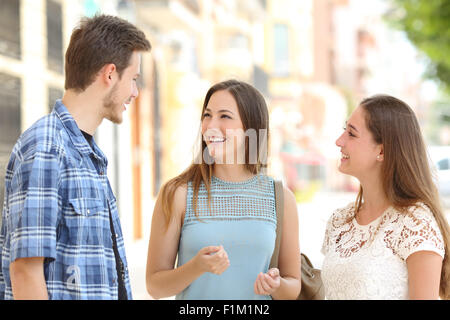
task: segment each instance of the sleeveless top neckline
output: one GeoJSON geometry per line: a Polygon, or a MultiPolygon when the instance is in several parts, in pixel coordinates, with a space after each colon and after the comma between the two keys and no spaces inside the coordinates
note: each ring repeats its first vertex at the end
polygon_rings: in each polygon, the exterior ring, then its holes
{"type": "Polygon", "coordinates": [[[179,266],[183,265],[194,257],[201,248],[208,246],[223,245],[230,261],[230,266],[220,275],[205,273],[178,295],[175,299],[190,299],[194,300],[211,299],[225,300],[234,299],[238,300],[271,299],[271,297],[254,294],[254,282],[260,272],[267,273],[274,248],[277,222],[275,207],[274,184],[273,178],[259,174],[247,180],[240,182],[233,182],[225,181],[213,176],[211,180],[211,210],[209,209],[207,192],[203,182],[200,186],[197,204],[197,210],[198,218],[194,213],[192,204],[193,196],[193,190],[192,183],[188,183],[186,210],[183,226],[181,232],[178,256],[179,266]]]}

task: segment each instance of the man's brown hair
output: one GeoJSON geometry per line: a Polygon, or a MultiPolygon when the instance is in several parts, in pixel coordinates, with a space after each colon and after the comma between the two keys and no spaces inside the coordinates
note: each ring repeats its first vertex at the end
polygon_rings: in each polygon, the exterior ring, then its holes
{"type": "Polygon", "coordinates": [[[65,89],[71,89],[81,92],[94,82],[96,74],[100,71],[103,66],[107,64],[114,64],[120,78],[124,70],[129,66],[131,56],[134,51],[147,51],[151,49],[151,44],[146,38],[144,33],[133,25],[125,20],[115,16],[107,15],[97,15],[91,18],[83,18],[78,27],[74,29],[65,56],[65,89]]]}

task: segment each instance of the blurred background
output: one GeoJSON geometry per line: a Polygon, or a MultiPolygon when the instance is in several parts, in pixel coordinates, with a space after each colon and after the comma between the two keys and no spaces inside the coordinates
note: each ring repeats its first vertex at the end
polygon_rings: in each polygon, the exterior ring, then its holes
{"type": "Polygon", "coordinates": [[[271,127],[270,174],[284,181],[296,196],[299,207],[301,248],[319,268],[322,260],[320,252],[326,222],[333,210],[355,199],[358,182],[336,171],[341,152],[334,142],[341,133],[346,119],[362,98],[379,93],[391,94],[407,102],[415,111],[426,139],[440,192],[448,215],[450,207],[450,0],[444,0],[211,0],[0,0],[0,198],[3,199],[5,168],[12,148],[20,134],[34,122],[52,110],[55,100],[62,97],[64,90],[64,55],[72,31],[82,16],[92,16],[98,12],[120,16],[135,24],[145,32],[153,47],[152,51],[143,55],[140,82],[140,96],[124,115],[124,123],[118,126],[105,121],[96,132],[95,139],[109,159],[109,177],[117,198],[128,255],[134,298],[139,299],[152,299],[145,291],[145,263],[154,201],[161,185],[178,174],[192,162],[194,145],[199,130],[202,101],[208,89],[213,83],[232,78],[252,83],[264,96],[269,106],[271,127]]]}

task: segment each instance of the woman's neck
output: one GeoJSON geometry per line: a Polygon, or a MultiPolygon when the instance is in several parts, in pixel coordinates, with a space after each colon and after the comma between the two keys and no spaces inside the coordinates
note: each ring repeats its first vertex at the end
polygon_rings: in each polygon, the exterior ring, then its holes
{"type": "Polygon", "coordinates": [[[360,209],[357,214],[358,221],[364,223],[369,223],[377,218],[382,215],[385,211],[391,204],[386,196],[380,180],[375,181],[371,181],[370,183],[361,183],[363,191],[363,203],[360,209]]]}
{"type": "Polygon", "coordinates": [[[236,182],[244,181],[249,179],[253,177],[254,175],[246,169],[245,165],[238,165],[232,164],[234,165],[224,164],[215,164],[213,168],[213,175],[218,178],[225,181],[236,182]]]}

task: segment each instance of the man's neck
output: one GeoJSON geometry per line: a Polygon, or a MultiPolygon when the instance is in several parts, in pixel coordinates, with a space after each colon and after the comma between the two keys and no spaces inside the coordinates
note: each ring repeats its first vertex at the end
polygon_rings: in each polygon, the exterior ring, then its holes
{"type": "Polygon", "coordinates": [[[80,129],[81,130],[91,135],[94,135],[96,130],[103,120],[103,116],[99,113],[101,102],[99,99],[98,94],[96,96],[89,88],[81,93],[76,93],[72,90],[67,90],[62,98],[62,102],[66,107],[74,119],[80,129]]]}

